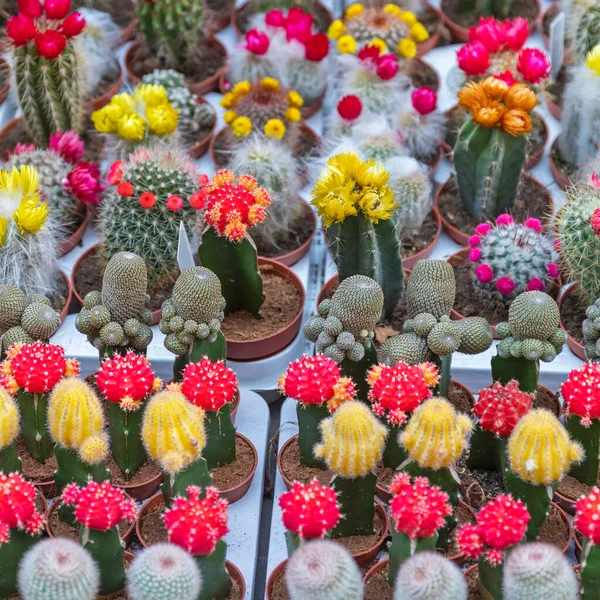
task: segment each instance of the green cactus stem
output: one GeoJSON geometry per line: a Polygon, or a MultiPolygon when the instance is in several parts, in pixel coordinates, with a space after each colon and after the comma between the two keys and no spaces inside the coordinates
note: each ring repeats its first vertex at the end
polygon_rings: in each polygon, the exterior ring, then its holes
{"type": "Polygon", "coordinates": [[[600,586],[600,546],[596,545],[588,539],[584,537],[581,559],[580,592],[581,600],[596,600],[600,586]]]}
{"type": "Polygon", "coordinates": [[[366,378],[367,373],[371,367],[377,363],[377,352],[374,343],[369,339],[364,341],[365,352],[364,357],[358,361],[354,361],[349,358],[345,358],[340,365],[340,369],[343,376],[351,378],[355,383],[356,397],[362,401],[368,403],[368,399],[369,387],[366,378]]]}
{"type": "Polygon", "coordinates": [[[469,454],[465,462],[467,468],[471,470],[478,469],[498,472],[502,472],[502,467],[506,462],[505,458],[506,448],[506,439],[484,430],[477,424],[472,432],[469,454]]]}
{"type": "Polygon", "coordinates": [[[382,417],[380,419],[383,424],[389,429],[389,433],[383,455],[383,465],[388,468],[396,469],[407,460],[408,454],[403,446],[399,443],[399,437],[404,429],[404,425],[393,425],[388,422],[387,419],[382,417]]]}
{"type": "Polygon", "coordinates": [[[315,445],[319,442],[321,438],[319,426],[324,419],[330,416],[330,414],[327,404],[306,404],[298,402],[296,409],[299,430],[298,439],[298,444],[300,452],[300,464],[307,467],[325,469],[327,468],[324,460],[315,456],[313,449],[315,445]]]}
{"type": "Polygon", "coordinates": [[[226,567],[226,558],[227,548],[226,543],[220,539],[215,548],[211,554],[207,556],[196,556],[195,559],[201,571],[203,584],[202,590],[197,600],[221,600],[229,597],[232,587],[231,578],[226,567]]]}
{"type": "Polygon", "coordinates": [[[493,565],[485,558],[480,558],[478,561],[478,586],[485,596],[486,593],[495,600],[503,600],[503,562],[498,565],[493,565]]]}
{"type": "Polygon", "coordinates": [[[4,448],[0,449],[0,473],[7,475],[11,473],[22,473],[22,468],[21,459],[17,455],[13,445],[9,445],[4,448]]]}
{"type": "Polygon", "coordinates": [[[127,411],[122,409],[118,403],[107,402],[109,422],[110,444],[113,457],[121,470],[126,480],[130,479],[147,460],[147,454],[140,435],[143,410],[127,411]]]}
{"type": "Polygon", "coordinates": [[[533,361],[521,358],[494,356],[491,360],[492,379],[505,385],[512,380],[516,380],[521,390],[526,392],[537,393],[539,372],[539,361],[533,361]]]}
{"type": "Polygon", "coordinates": [[[212,484],[212,478],[209,472],[207,462],[204,458],[200,458],[189,465],[184,469],[176,473],[171,473],[165,472],[163,482],[161,486],[164,502],[167,507],[171,507],[175,497],[187,497],[187,488],[190,486],[198,486],[202,488],[210,487],[212,484]]]}
{"type": "Polygon", "coordinates": [[[21,389],[17,395],[16,399],[22,422],[21,437],[28,451],[37,462],[43,463],[53,455],[55,444],[49,433],[47,425],[48,394],[33,393],[27,392],[21,389]]]}
{"type": "Polygon", "coordinates": [[[572,439],[576,440],[583,446],[584,452],[584,459],[578,464],[572,466],[568,474],[582,483],[591,486],[595,486],[598,480],[599,468],[598,458],[600,451],[600,420],[596,419],[592,420],[590,425],[586,427],[581,424],[581,418],[575,414],[570,414],[565,417],[565,427],[572,439]]]}
{"type": "Polygon", "coordinates": [[[114,527],[106,531],[100,531],[80,526],[80,542],[85,549],[90,552],[100,571],[100,595],[104,596],[115,593],[124,588],[125,584],[124,552],[119,533],[118,528],[114,527]]]}
{"type": "Polygon", "coordinates": [[[236,431],[231,419],[231,403],[226,403],[218,412],[214,411],[205,411],[204,425],[207,439],[207,443],[203,451],[203,457],[206,461],[209,469],[233,463],[236,459],[236,431]]]}
{"type": "Polygon", "coordinates": [[[438,535],[436,534],[428,538],[419,538],[412,540],[405,534],[397,531],[392,520],[392,541],[389,547],[389,569],[388,580],[392,588],[395,584],[396,578],[403,563],[412,556],[418,552],[427,551],[431,551],[435,552],[438,539],[438,535]]]}
{"type": "Polygon", "coordinates": [[[362,477],[348,478],[336,476],[331,484],[337,493],[341,513],[343,517],[331,533],[331,538],[347,537],[361,535],[373,535],[373,523],[375,512],[375,506],[374,501],[377,475],[370,473],[362,477]]]}
{"type": "Polygon", "coordinates": [[[498,215],[511,210],[515,200],[520,179],[525,164],[527,140],[525,136],[513,136],[503,132],[500,128],[484,128],[469,120],[461,128],[454,150],[454,163],[462,202],[465,210],[479,220],[495,219],[498,215]]]}
{"type": "Polygon", "coordinates": [[[0,599],[6,599],[12,597],[17,591],[17,581],[19,564],[24,554],[40,540],[41,535],[29,535],[26,531],[15,528],[11,529],[9,541],[0,546],[0,563],[2,567],[0,570],[0,599]]]}

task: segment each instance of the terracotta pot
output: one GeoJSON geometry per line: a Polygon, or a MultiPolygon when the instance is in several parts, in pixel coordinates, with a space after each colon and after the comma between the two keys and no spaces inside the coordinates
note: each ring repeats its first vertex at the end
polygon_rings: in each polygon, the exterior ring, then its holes
{"type": "Polygon", "coordinates": [[[337,289],[338,285],[338,275],[336,274],[326,281],[319,293],[317,300],[317,310],[322,301],[327,298],[331,298],[333,292],[337,289]]]}
{"type": "Polygon", "coordinates": [[[80,243],[85,233],[89,220],[89,213],[88,206],[84,205],[84,214],[82,222],[79,226],[69,237],[58,244],[57,251],[57,255],[59,258],[66,255],[80,243]]]}
{"type": "Polygon", "coordinates": [[[199,103],[203,103],[208,105],[211,109],[215,117],[213,126],[210,132],[206,137],[187,149],[187,152],[189,156],[196,160],[202,157],[206,152],[214,135],[217,123],[217,117],[216,112],[210,103],[208,103],[204,97],[200,96],[199,99],[199,103]]]}
{"type": "Polygon", "coordinates": [[[284,482],[287,489],[290,490],[293,484],[293,481],[287,477],[283,469],[281,461],[282,457],[285,452],[298,438],[298,433],[289,438],[283,445],[277,455],[277,467],[278,471],[284,482]]]}
{"type": "Polygon", "coordinates": [[[561,551],[564,555],[567,552],[571,542],[574,536],[574,531],[572,526],[571,521],[566,513],[559,505],[554,502],[550,503],[559,511],[562,521],[567,525],[569,533],[568,539],[561,551]]]}
{"type": "MultiPolygon", "coordinates": [[[[575,553],[576,559],[580,562],[581,562],[581,558],[582,552],[583,550],[581,541],[576,532],[574,532],[573,539],[574,537],[575,547],[575,553]]],[[[580,565],[578,565],[574,567],[574,568],[579,577],[580,565]]]]}
{"type": "Polygon", "coordinates": [[[8,121],[0,131],[0,140],[4,137],[18,125],[20,124],[22,117],[20,116],[21,117],[16,117],[8,121]]]}
{"type": "Polygon", "coordinates": [[[128,42],[134,39],[138,22],[137,16],[121,31],[121,43],[123,44],[128,42]]]}
{"type": "Polygon", "coordinates": [[[240,361],[250,361],[261,359],[278,353],[290,344],[299,332],[301,326],[306,294],[302,283],[295,273],[286,266],[277,261],[259,257],[257,264],[271,267],[276,275],[290,281],[297,289],[301,297],[301,307],[295,318],[287,325],[278,331],[266,337],[250,340],[227,340],[227,358],[240,361]]]}
{"type": "MultiPolygon", "coordinates": [[[[562,329],[564,330],[567,336],[567,344],[570,350],[579,358],[585,361],[586,358],[584,346],[572,337],[566,329],[561,319],[560,324],[562,329]]],[[[569,296],[579,288],[579,283],[575,282],[567,288],[563,290],[558,300],[559,312],[563,304],[569,296]]]]}
{"type": "MultiPolygon", "coordinates": [[[[575,507],[576,501],[563,495],[557,491],[554,492],[553,502],[566,513],[571,516],[575,515],[575,507]]],[[[578,546],[581,552],[581,547],[576,535],[574,535],[576,546],[578,546]]]]}
{"type": "Polygon", "coordinates": [[[366,586],[370,578],[387,568],[389,564],[389,557],[377,563],[369,569],[364,577],[363,581],[366,586]]]}
{"type": "Polygon", "coordinates": [[[555,150],[558,140],[558,136],[552,144],[551,148],[548,159],[549,157],[551,171],[556,182],[561,190],[565,190],[573,184],[572,182],[564,173],[555,162],[553,158],[553,154],[555,150]]]}
{"type": "Polygon", "coordinates": [[[279,563],[271,573],[268,578],[266,586],[266,600],[272,600],[273,587],[275,583],[279,578],[285,571],[289,559],[285,559],[283,562],[279,563]]]}
{"type": "Polygon", "coordinates": [[[59,313],[61,324],[63,323],[69,313],[70,306],[72,301],[73,293],[73,289],[70,281],[67,275],[63,271],[59,271],[65,283],[67,288],[67,296],[66,300],[65,305],[59,313]]]}
{"type": "Polygon", "coordinates": [[[245,599],[246,593],[246,585],[245,580],[242,573],[238,567],[228,560],[226,560],[226,567],[231,579],[235,582],[240,589],[240,597],[245,599]]]}
{"type": "MultiPolygon", "coordinates": [[[[192,93],[199,95],[204,95],[218,89],[219,78],[225,67],[227,56],[227,50],[219,40],[215,38],[211,38],[206,41],[206,45],[218,48],[224,59],[223,64],[213,75],[199,82],[194,82],[188,81],[188,87],[192,93]]],[[[140,48],[141,42],[133,42],[128,49],[125,56],[125,68],[130,81],[133,85],[137,85],[142,79],[133,73],[133,68],[137,52],[140,48]]]]}
{"type": "MultiPolygon", "coordinates": [[[[44,498],[44,500],[54,498],[56,495],[56,490],[54,480],[54,478],[47,480],[41,481],[28,478],[28,482],[29,481],[38,489],[40,493],[44,498]]],[[[47,511],[47,503],[46,505],[46,513],[47,511]]]]}
{"type": "Polygon", "coordinates": [[[113,96],[118,93],[121,87],[123,79],[123,72],[121,67],[119,63],[118,67],[119,69],[119,74],[117,79],[113,85],[103,94],[96,98],[92,99],[86,103],[87,110],[91,112],[92,111],[98,110],[108,104],[113,96]]]}
{"type": "MultiPolygon", "coordinates": [[[[9,92],[10,88],[10,82],[11,80],[9,75],[4,85],[0,89],[0,104],[4,102],[9,92]]],[[[6,70],[10,76],[10,67],[4,58],[0,57],[0,70],[6,70]]]]}
{"type": "Polygon", "coordinates": [[[425,41],[417,44],[417,57],[422,57],[437,46],[439,42],[441,35],[439,28],[443,19],[443,18],[439,10],[427,2],[425,4],[424,11],[434,12],[438,18],[439,22],[438,26],[434,34],[432,35],[425,41]]]}

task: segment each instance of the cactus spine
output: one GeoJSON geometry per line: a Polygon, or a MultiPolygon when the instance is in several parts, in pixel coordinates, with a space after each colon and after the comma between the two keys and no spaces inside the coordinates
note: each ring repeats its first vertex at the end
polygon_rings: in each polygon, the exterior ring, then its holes
{"type": "Polygon", "coordinates": [[[600,43],[600,7],[597,0],[571,0],[565,5],[566,21],[566,37],[568,40],[569,49],[574,52],[576,57],[575,64],[579,64],[583,62],[588,54],[594,47],[600,43]]]}
{"type": "Polygon", "coordinates": [[[19,433],[20,427],[20,418],[18,409],[16,404],[9,393],[2,387],[0,375],[0,473],[9,474],[15,472],[21,472],[21,460],[17,456],[13,445],[19,433]]]}
{"type": "Polygon", "coordinates": [[[583,536],[583,545],[581,559],[581,591],[580,596],[582,600],[592,600],[597,592],[600,581],[600,554],[599,550],[600,536],[600,530],[597,525],[598,517],[600,513],[599,501],[600,497],[600,490],[596,485],[587,496],[582,496],[575,505],[575,519],[574,524],[576,531],[583,536]]]}

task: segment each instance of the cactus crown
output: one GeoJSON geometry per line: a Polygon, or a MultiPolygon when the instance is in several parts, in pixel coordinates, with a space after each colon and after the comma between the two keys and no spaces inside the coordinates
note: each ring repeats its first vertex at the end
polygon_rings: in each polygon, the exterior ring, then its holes
{"type": "Polygon", "coordinates": [[[390,486],[390,491],[394,494],[390,506],[394,526],[397,531],[406,535],[412,540],[419,538],[430,538],[444,525],[448,516],[452,515],[452,508],[449,502],[448,494],[435,486],[430,486],[428,480],[423,477],[416,477],[412,483],[409,475],[405,473],[399,473],[393,480],[390,486]]]}
{"type": "Polygon", "coordinates": [[[153,396],[146,407],[142,428],[142,438],[147,451],[150,456],[159,462],[164,470],[170,473],[176,473],[200,458],[206,443],[202,411],[191,405],[181,393],[174,391],[164,391],[153,396]]]}
{"type": "Polygon", "coordinates": [[[598,397],[597,391],[600,384],[600,365],[597,363],[586,363],[579,368],[571,371],[568,378],[561,386],[561,394],[567,407],[567,414],[573,414],[579,416],[583,425],[588,427],[591,423],[591,420],[600,418],[600,401],[598,397]]]}
{"type": "Polygon", "coordinates": [[[100,483],[91,480],[85,488],[80,488],[75,484],[70,484],[65,487],[61,499],[64,504],[75,507],[75,519],[86,528],[101,531],[106,531],[115,527],[123,521],[131,521],[135,519],[137,512],[134,502],[126,497],[120,489],[114,487],[107,481],[100,483]]]}
{"type": "Polygon", "coordinates": [[[404,424],[407,420],[407,415],[418,407],[421,403],[432,395],[431,388],[435,387],[439,380],[439,374],[434,364],[428,363],[411,366],[402,361],[393,366],[376,365],[369,370],[367,378],[370,387],[369,398],[373,404],[372,409],[374,413],[380,417],[386,415],[389,423],[395,425],[404,424]]]}
{"type": "Polygon", "coordinates": [[[439,260],[421,260],[416,263],[407,282],[406,293],[408,316],[411,319],[422,313],[430,313],[437,319],[443,316],[448,316],[455,302],[456,290],[456,283],[453,269],[451,265],[445,261],[439,260]]]}
{"type": "Polygon", "coordinates": [[[0,377],[0,451],[13,443],[19,433],[20,428],[19,424],[20,418],[20,414],[16,404],[9,392],[4,389],[2,380],[0,377]]]}
{"type": "Polygon", "coordinates": [[[17,529],[22,530],[32,536],[40,533],[44,525],[44,516],[36,512],[35,505],[36,488],[17,473],[8,475],[0,473],[0,547],[10,539],[10,529],[17,529]]]}
{"type": "Polygon", "coordinates": [[[340,519],[340,513],[335,490],[330,487],[322,486],[316,478],[309,483],[304,485],[295,480],[290,490],[279,497],[279,502],[282,512],[282,518],[284,526],[287,530],[296,534],[302,539],[322,538],[326,533],[337,525],[340,519]]]}
{"type": "Polygon", "coordinates": [[[373,470],[382,457],[387,433],[387,429],[375,418],[366,405],[359,401],[354,400],[343,403],[333,415],[319,423],[322,435],[322,443],[315,446],[314,451],[316,456],[324,459],[330,469],[339,475],[346,478],[356,478],[364,476],[373,470]]]}
{"type": "Polygon", "coordinates": [[[187,487],[188,498],[174,498],[173,507],[165,512],[163,516],[165,525],[170,542],[182,547],[193,556],[205,556],[211,554],[220,540],[225,536],[228,531],[227,523],[228,519],[227,512],[228,502],[219,496],[218,490],[210,487],[203,491],[195,486],[187,487]]]}
{"type": "Polygon", "coordinates": [[[218,412],[224,405],[233,402],[238,389],[238,381],[234,372],[225,365],[224,361],[212,361],[205,356],[200,362],[188,364],[184,370],[181,390],[184,395],[192,404],[201,408],[206,411],[218,412]]]}
{"type": "Polygon", "coordinates": [[[511,434],[519,420],[532,409],[534,394],[520,391],[518,383],[513,379],[505,386],[496,381],[490,388],[485,388],[480,391],[479,398],[474,409],[474,413],[479,420],[480,425],[483,430],[491,432],[498,436],[507,437],[511,434]]]}
{"type": "Polygon", "coordinates": [[[541,409],[534,409],[528,413],[520,420],[509,438],[507,451],[510,469],[526,482],[535,485],[550,485],[559,481],[569,470],[572,464],[580,461],[583,456],[583,450],[580,444],[571,440],[567,431],[557,418],[548,411],[541,409]]]}
{"type": "Polygon", "coordinates": [[[600,544],[600,528],[598,525],[600,513],[600,490],[596,485],[589,494],[578,499],[575,508],[575,519],[574,524],[577,531],[594,544],[600,544]]]}
{"type": "Polygon", "coordinates": [[[448,467],[459,458],[468,445],[467,437],[473,427],[469,418],[464,415],[459,415],[451,404],[445,398],[432,398],[420,405],[414,412],[406,428],[400,435],[399,439],[410,455],[411,459],[418,463],[421,468],[439,469],[448,467]]]}

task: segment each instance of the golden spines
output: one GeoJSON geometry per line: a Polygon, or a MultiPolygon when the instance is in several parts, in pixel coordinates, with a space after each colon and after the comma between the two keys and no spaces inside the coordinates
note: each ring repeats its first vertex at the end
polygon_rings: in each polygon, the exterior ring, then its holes
{"type": "Polygon", "coordinates": [[[19,432],[19,420],[20,416],[16,404],[11,396],[5,389],[0,386],[0,450],[10,445],[15,439],[19,432]]]}

